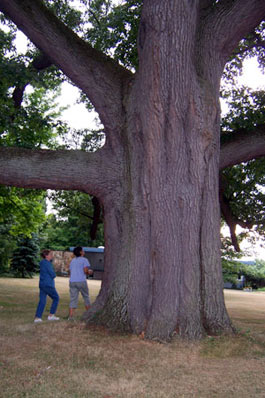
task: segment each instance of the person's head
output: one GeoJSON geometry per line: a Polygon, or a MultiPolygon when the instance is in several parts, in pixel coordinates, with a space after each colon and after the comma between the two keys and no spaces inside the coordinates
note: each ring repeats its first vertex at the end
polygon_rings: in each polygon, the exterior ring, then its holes
{"type": "Polygon", "coordinates": [[[45,249],[41,252],[41,255],[43,259],[47,259],[49,261],[51,260],[53,256],[52,257],[52,253],[51,250],[45,249]]]}
{"type": "Polygon", "coordinates": [[[77,257],[78,257],[82,256],[84,252],[83,253],[83,248],[79,246],[80,247],[75,247],[73,251],[74,255],[77,257]]]}

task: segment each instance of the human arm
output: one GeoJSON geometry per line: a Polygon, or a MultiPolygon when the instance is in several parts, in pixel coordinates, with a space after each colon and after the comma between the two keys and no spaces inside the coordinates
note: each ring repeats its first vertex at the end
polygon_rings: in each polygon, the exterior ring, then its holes
{"type": "Polygon", "coordinates": [[[84,262],[84,273],[87,275],[93,275],[93,271],[90,267],[90,265],[89,261],[85,258],[83,258],[84,262]]]}
{"type": "Polygon", "coordinates": [[[87,275],[93,275],[93,270],[87,267],[84,268],[84,273],[87,275]]]}
{"type": "Polygon", "coordinates": [[[51,262],[47,260],[46,259],[45,265],[46,263],[46,270],[50,277],[53,279],[56,277],[56,274],[54,270],[51,262]]]}

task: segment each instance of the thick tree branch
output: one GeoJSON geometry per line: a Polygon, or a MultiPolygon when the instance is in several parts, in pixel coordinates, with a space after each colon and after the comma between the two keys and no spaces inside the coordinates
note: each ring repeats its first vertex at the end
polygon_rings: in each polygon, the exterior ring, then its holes
{"type": "Polygon", "coordinates": [[[111,189],[115,189],[116,178],[118,171],[118,167],[113,164],[109,158],[111,158],[104,148],[94,153],[88,153],[81,151],[73,151],[59,150],[55,151],[49,150],[35,150],[13,147],[0,147],[0,184],[27,188],[54,189],[77,190],[89,193],[99,197],[111,189]]]}
{"type": "MultiPolygon", "coordinates": [[[[221,0],[215,4],[214,4],[201,14],[200,35],[200,39],[205,43],[203,51],[204,55],[204,60],[208,53],[209,67],[212,68],[211,57],[215,58],[214,54],[216,54],[219,58],[223,67],[241,40],[254,30],[265,17],[265,0],[221,0]],[[209,45],[209,39],[211,44],[209,45]]],[[[204,1],[200,4],[205,4],[210,6],[210,2],[204,1]]]]}
{"type": "Polygon", "coordinates": [[[220,206],[222,214],[229,228],[230,232],[231,240],[234,247],[237,252],[240,252],[240,248],[237,237],[236,232],[236,226],[239,225],[243,228],[247,228],[251,229],[254,225],[250,222],[246,222],[235,217],[231,209],[229,199],[225,196],[223,192],[222,187],[220,187],[220,193],[219,197],[220,201],[220,206]]]}
{"type": "Polygon", "coordinates": [[[227,59],[238,45],[239,41],[249,34],[265,17],[265,4],[264,0],[234,0],[236,1],[221,0],[218,5],[218,16],[220,48],[227,59]]]}
{"type": "Polygon", "coordinates": [[[53,63],[59,67],[88,97],[95,107],[105,127],[106,133],[110,131],[115,131],[122,124],[121,114],[123,95],[123,90],[132,74],[110,58],[98,51],[94,49],[60,21],[40,0],[1,0],[0,5],[0,10],[7,16],[29,37],[31,41],[47,55],[53,63]]]}
{"type": "Polygon", "coordinates": [[[255,130],[252,131],[240,130],[224,136],[221,144],[220,163],[220,170],[231,166],[257,158],[265,156],[265,125],[260,125],[255,127],[255,130]]]}

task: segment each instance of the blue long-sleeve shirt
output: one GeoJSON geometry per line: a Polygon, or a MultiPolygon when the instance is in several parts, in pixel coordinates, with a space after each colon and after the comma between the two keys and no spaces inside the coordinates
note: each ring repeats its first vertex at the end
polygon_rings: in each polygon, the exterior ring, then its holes
{"type": "Polygon", "coordinates": [[[53,268],[52,263],[45,259],[42,259],[40,263],[40,274],[39,287],[45,286],[54,287],[55,287],[55,284],[54,279],[56,276],[55,272],[53,268]]]}

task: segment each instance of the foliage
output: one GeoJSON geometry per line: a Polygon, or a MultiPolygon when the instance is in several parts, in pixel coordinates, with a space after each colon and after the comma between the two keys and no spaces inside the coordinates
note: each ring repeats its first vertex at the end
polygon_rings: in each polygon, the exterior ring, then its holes
{"type": "Polygon", "coordinates": [[[96,239],[92,240],[90,236],[90,230],[92,226],[93,218],[93,208],[90,197],[86,194],[75,191],[57,191],[50,194],[56,215],[52,214],[49,215],[42,231],[42,245],[50,248],[54,250],[66,250],[70,247],[79,245],[84,246],[95,246],[93,247],[104,245],[103,228],[102,220],[98,227],[96,239]]]}
{"type": "MultiPolygon", "coordinates": [[[[244,163],[225,169],[222,173],[222,184],[224,189],[224,193],[234,218],[239,221],[252,226],[254,231],[261,236],[265,236],[264,209],[265,194],[264,192],[265,178],[264,173],[265,159],[261,158],[244,163]]],[[[230,90],[225,89],[222,96],[226,98],[229,109],[227,113],[223,116],[221,128],[221,141],[224,142],[230,139],[232,134],[243,129],[251,132],[255,126],[260,125],[265,123],[265,115],[263,111],[265,104],[265,92],[261,90],[255,91],[245,87],[241,87],[230,90]]],[[[247,237],[245,230],[240,238],[247,237]]]]}
{"type": "Polygon", "coordinates": [[[222,265],[223,279],[224,283],[229,282],[233,284],[235,286],[240,272],[240,266],[238,262],[234,261],[230,261],[224,258],[222,258],[222,265]]]}
{"type": "Polygon", "coordinates": [[[75,0],[45,0],[46,5],[65,23],[68,27],[78,32],[80,29],[82,25],[82,12],[72,7],[74,6],[75,0]]]}
{"type": "Polygon", "coordinates": [[[0,225],[0,275],[7,273],[9,273],[9,261],[13,251],[15,249],[16,245],[16,238],[9,233],[10,230],[12,226],[12,224],[1,222],[0,225]]]}
{"type": "MultiPolygon", "coordinates": [[[[38,70],[34,66],[41,55],[33,46],[24,54],[19,54],[15,46],[16,28],[5,18],[1,17],[0,42],[0,72],[1,76],[0,95],[0,146],[18,146],[28,148],[54,148],[58,145],[55,137],[65,131],[64,124],[57,119],[62,109],[57,109],[56,99],[59,93],[58,85],[61,81],[61,73],[58,73],[54,67],[50,67],[38,70]],[[26,87],[31,88],[26,91],[26,87]]],[[[36,233],[45,220],[45,191],[0,186],[0,233],[1,249],[0,272],[9,271],[9,259],[17,244],[15,237],[19,236],[26,240],[31,238],[32,233],[36,233]]]]}
{"type": "Polygon", "coordinates": [[[240,266],[240,272],[245,276],[246,280],[245,284],[247,285],[245,286],[250,286],[256,289],[257,288],[265,287],[265,261],[261,260],[256,260],[254,265],[252,265],[244,264],[240,266]]]}
{"type": "Polygon", "coordinates": [[[222,142],[229,139],[229,133],[245,128],[244,129],[252,131],[254,126],[265,123],[265,116],[263,111],[265,104],[265,91],[261,90],[253,90],[244,86],[231,88],[227,87],[221,91],[222,96],[226,101],[228,108],[228,112],[224,115],[222,119],[221,132],[222,142]]]}
{"type": "Polygon", "coordinates": [[[10,271],[17,277],[21,277],[23,278],[28,277],[32,277],[34,273],[38,271],[38,259],[39,245],[37,236],[33,234],[32,238],[27,237],[23,237],[23,236],[19,238],[17,244],[17,248],[14,252],[12,257],[10,271]]]}
{"type": "Polygon", "coordinates": [[[265,22],[262,22],[259,26],[254,29],[249,35],[240,42],[238,46],[235,50],[230,60],[226,65],[223,77],[225,82],[236,83],[236,77],[242,73],[243,63],[246,59],[253,57],[257,57],[261,70],[264,70],[265,66],[264,40],[265,38],[265,22]]]}
{"type": "Polygon", "coordinates": [[[223,258],[222,261],[223,278],[224,282],[231,282],[236,288],[236,283],[238,278],[242,275],[244,276],[244,286],[249,286],[255,289],[265,287],[265,261],[261,260],[255,260],[255,263],[250,262],[240,261],[240,259],[236,260],[230,260],[223,258]]]}
{"type": "Polygon", "coordinates": [[[26,236],[30,236],[32,232],[37,232],[40,226],[45,221],[45,193],[41,190],[21,189],[13,187],[8,187],[0,186],[0,222],[4,224],[10,224],[9,235],[17,236],[21,234],[26,236]]]}
{"type": "Polygon", "coordinates": [[[16,29],[12,25],[7,32],[0,30],[0,72],[1,76],[0,99],[0,145],[9,146],[20,146],[30,148],[40,147],[44,145],[47,147],[54,147],[56,130],[61,126],[57,119],[61,109],[56,110],[57,105],[55,100],[59,93],[58,88],[61,81],[61,76],[52,65],[47,66],[41,58],[40,52],[35,49],[31,49],[24,54],[19,54],[15,46],[16,29]],[[25,89],[30,86],[30,91],[25,89]]]}
{"type": "Polygon", "coordinates": [[[100,148],[100,147],[104,145],[105,139],[105,135],[103,130],[99,127],[98,129],[71,129],[71,134],[65,135],[61,137],[63,142],[60,146],[61,149],[80,149],[86,151],[93,152],[100,148]]]}
{"type": "Polygon", "coordinates": [[[138,64],[137,43],[137,36],[140,18],[141,9],[143,1],[141,0],[130,0],[114,7],[113,1],[95,0],[89,2],[89,7],[87,13],[88,20],[92,26],[90,26],[85,33],[84,38],[90,42],[94,47],[104,52],[120,62],[123,65],[130,68],[137,69],[138,64]]]}
{"type": "Polygon", "coordinates": [[[55,120],[59,113],[53,109],[57,106],[53,102],[57,95],[58,97],[58,91],[52,98],[49,92],[43,88],[37,88],[32,93],[24,94],[24,98],[23,107],[21,107],[17,110],[14,109],[14,105],[10,104],[9,109],[11,113],[9,119],[4,115],[4,120],[0,120],[2,127],[2,133],[0,141],[0,145],[7,146],[18,146],[28,148],[40,148],[44,146],[50,148],[56,148],[56,141],[55,139],[58,134],[56,130],[61,128],[61,123],[55,120]]]}
{"type": "Polygon", "coordinates": [[[44,191],[27,189],[22,189],[11,187],[0,186],[0,273],[7,272],[9,271],[9,260],[13,251],[17,245],[17,237],[22,235],[26,238],[31,238],[31,233],[37,233],[45,220],[45,195],[44,191]]]}

